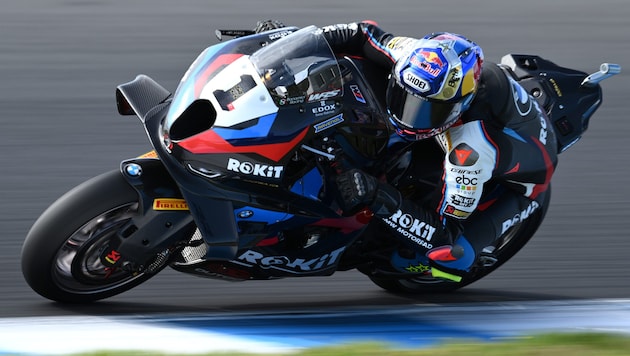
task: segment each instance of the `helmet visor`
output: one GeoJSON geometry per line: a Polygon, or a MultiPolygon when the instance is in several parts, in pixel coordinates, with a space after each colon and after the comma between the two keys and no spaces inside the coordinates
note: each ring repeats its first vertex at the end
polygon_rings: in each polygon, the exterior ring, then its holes
{"type": "Polygon", "coordinates": [[[406,129],[420,133],[427,133],[446,126],[456,119],[458,115],[454,115],[458,110],[459,103],[452,103],[441,101],[435,101],[413,95],[400,86],[393,77],[389,83],[386,98],[389,111],[396,121],[402,125],[401,129],[406,129]]]}

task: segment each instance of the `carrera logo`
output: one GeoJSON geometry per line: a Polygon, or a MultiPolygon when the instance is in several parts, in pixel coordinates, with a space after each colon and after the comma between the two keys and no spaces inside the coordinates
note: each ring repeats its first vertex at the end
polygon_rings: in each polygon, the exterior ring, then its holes
{"type": "Polygon", "coordinates": [[[250,175],[268,178],[280,178],[284,168],[283,166],[272,166],[263,164],[247,162],[248,161],[242,162],[232,158],[229,158],[227,166],[227,170],[248,175],[250,175]]]}
{"type": "Polygon", "coordinates": [[[158,198],[154,199],[153,206],[153,210],[163,211],[166,210],[189,210],[187,203],[184,199],[172,198],[158,198]]]}

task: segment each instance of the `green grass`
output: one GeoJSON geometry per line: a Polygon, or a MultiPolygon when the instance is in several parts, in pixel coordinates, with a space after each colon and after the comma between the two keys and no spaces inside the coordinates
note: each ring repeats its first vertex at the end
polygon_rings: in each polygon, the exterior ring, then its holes
{"type": "MultiPolygon", "coordinates": [[[[615,334],[593,333],[557,333],[525,337],[515,340],[489,342],[449,340],[436,347],[416,349],[397,349],[381,343],[365,343],[307,349],[299,352],[286,354],[293,356],[424,356],[497,356],[501,355],[518,356],[540,356],[544,355],[565,356],[597,356],[630,355],[630,336],[624,336],[615,334]]],[[[105,352],[85,353],[80,355],[103,356],[155,355],[155,353],[123,352],[105,352]]],[[[261,355],[250,353],[210,353],[204,355],[243,356],[261,355]]]]}

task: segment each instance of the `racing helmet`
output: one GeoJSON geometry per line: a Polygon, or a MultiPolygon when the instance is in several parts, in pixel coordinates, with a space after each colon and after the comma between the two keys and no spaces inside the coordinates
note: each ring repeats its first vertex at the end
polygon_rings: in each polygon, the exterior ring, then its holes
{"type": "Polygon", "coordinates": [[[460,35],[446,32],[430,34],[417,41],[414,47],[409,53],[398,60],[392,69],[386,93],[386,102],[391,121],[400,136],[413,140],[419,140],[435,136],[452,126],[470,106],[479,84],[483,59],[482,49],[475,43],[460,35]]]}

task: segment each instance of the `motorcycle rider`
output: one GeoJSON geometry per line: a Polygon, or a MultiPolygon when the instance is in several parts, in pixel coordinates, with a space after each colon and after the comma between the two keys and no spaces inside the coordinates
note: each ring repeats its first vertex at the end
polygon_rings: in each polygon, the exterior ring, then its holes
{"type": "MultiPolygon", "coordinates": [[[[321,28],[335,54],[362,56],[375,64],[388,79],[384,93],[388,114],[397,134],[405,140],[418,143],[433,138],[443,150],[441,179],[430,202],[419,202],[404,198],[396,188],[360,170],[350,170],[339,175],[337,182],[346,211],[354,211],[366,206],[385,223],[392,235],[426,253],[435,275],[457,281],[477,263],[494,264],[493,243],[511,227],[534,213],[545,214],[550,196],[549,184],[557,162],[557,144],[554,132],[546,116],[532,97],[499,65],[484,61],[483,51],[477,44],[460,35],[446,32],[432,33],[421,38],[401,37],[386,32],[374,23],[366,22],[332,25],[321,28]]],[[[396,266],[400,271],[413,271],[413,256],[396,266]]],[[[414,160],[422,160],[421,155],[414,155],[414,160]]]]}

